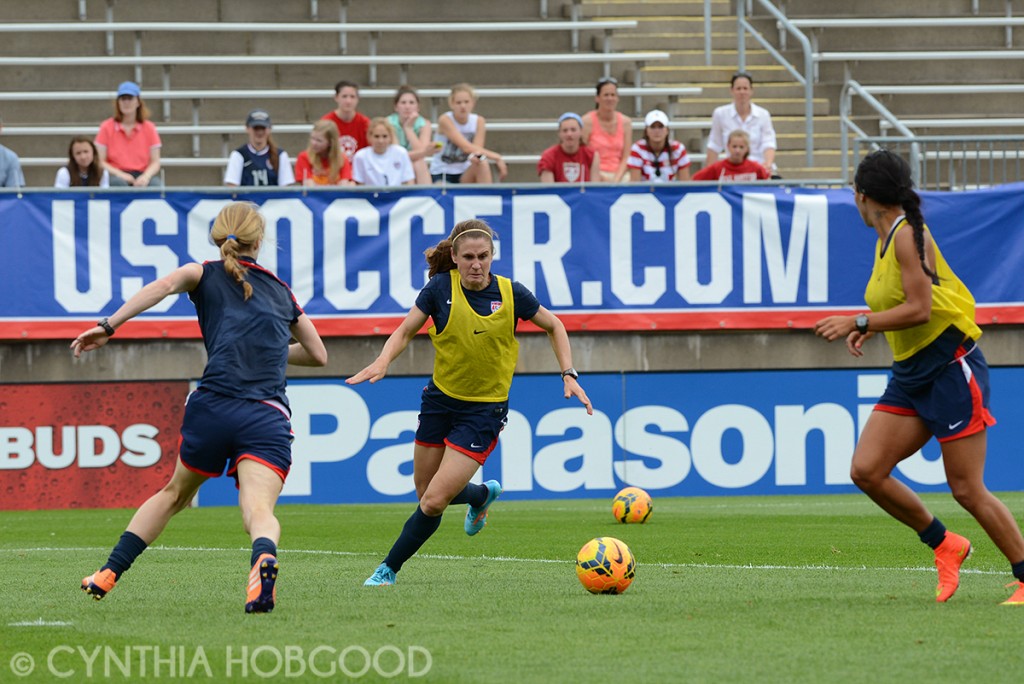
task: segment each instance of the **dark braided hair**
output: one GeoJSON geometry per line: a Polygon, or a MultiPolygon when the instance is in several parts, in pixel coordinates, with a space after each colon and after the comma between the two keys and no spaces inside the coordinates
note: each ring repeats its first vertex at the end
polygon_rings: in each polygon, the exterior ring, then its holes
{"type": "Polygon", "coordinates": [[[919,195],[915,192],[909,164],[901,157],[886,149],[880,149],[870,154],[862,160],[856,172],[854,182],[858,191],[882,205],[889,206],[897,205],[901,207],[912,230],[915,244],[923,271],[929,276],[934,284],[938,284],[939,280],[937,274],[929,268],[926,261],[924,239],[924,218],[921,212],[921,201],[919,195]]]}

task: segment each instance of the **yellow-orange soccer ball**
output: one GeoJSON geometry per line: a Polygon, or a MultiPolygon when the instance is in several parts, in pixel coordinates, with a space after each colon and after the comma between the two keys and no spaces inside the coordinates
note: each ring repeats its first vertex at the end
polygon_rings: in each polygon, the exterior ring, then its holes
{"type": "Polygon", "coordinates": [[[598,537],[586,543],[577,554],[576,567],[577,576],[584,587],[590,592],[596,594],[621,594],[630,586],[635,576],[636,561],[628,546],[621,541],[610,537],[598,537]]]}
{"type": "Polygon", "coordinates": [[[646,491],[637,487],[626,487],[617,493],[613,500],[612,509],[613,516],[621,523],[645,523],[649,518],[653,510],[652,499],[646,491]]]}

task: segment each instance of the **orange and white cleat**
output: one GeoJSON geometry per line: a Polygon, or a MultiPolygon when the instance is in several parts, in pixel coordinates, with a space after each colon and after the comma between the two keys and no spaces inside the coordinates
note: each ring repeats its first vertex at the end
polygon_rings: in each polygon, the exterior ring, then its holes
{"type": "Polygon", "coordinates": [[[276,598],[276,589],[275,585],[279,570],[277,558],[270,554],[262,554],[253,566],[249,576],[247,588],[247,601],[245,607],[246,613],[265,613],[270,612],[274,609],[276,598]]]}
{"type": "Polygon", "coordinates": [[[102,569],[95,572],[93,575],[83,578],[81,584],[81,589],[91,596],[96,600],[100,600],[110,591],[116,586],[116,575],[111,569],[102,569]]]}
{"type": "Polygon", "coordinates": [[[936,591],[936,602],[946,602],[954,595],[959,586],[959,575],[961,566],[970,556],[973,550],[971,543],[968,539],[960,535],[947,531],[945,538],[935,550],[935,563],[938,573],[938,585],[936,591]]]}
{"type": "Polygon", "coordinates": [[[1024,582],[1016,581],[1006,585],[1007,588],[1011,587],[1015,587],[1015,591],[1008,599],[999,605],[1024,605],[1024,582]]]}

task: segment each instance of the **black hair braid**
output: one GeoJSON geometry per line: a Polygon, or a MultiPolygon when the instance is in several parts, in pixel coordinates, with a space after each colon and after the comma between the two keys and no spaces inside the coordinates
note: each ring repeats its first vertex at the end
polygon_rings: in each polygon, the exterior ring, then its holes
{"type": "Polygon", "coordinates": [[[912,188],[904,187],[900,191],[901,206],[905,214],[907,222],[912,227],[915,244],[923,271],[930,277],[933,284],[938,285],[939,279],[936,273],[927,266],[924,238],[924,219],[920,209],[920,198],[912,188]]]}

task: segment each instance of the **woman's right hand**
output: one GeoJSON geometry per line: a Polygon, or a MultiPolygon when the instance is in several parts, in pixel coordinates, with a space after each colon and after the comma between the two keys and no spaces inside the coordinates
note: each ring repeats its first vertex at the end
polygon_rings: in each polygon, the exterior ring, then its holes
{"type": "Polygon", "coordinates": [[[373,384],[385,377],[389,364],[378,357],[369,365],[357,373],[346,380],[346,384],[353,385],[358,384],[367,380],[373,384]]]}

